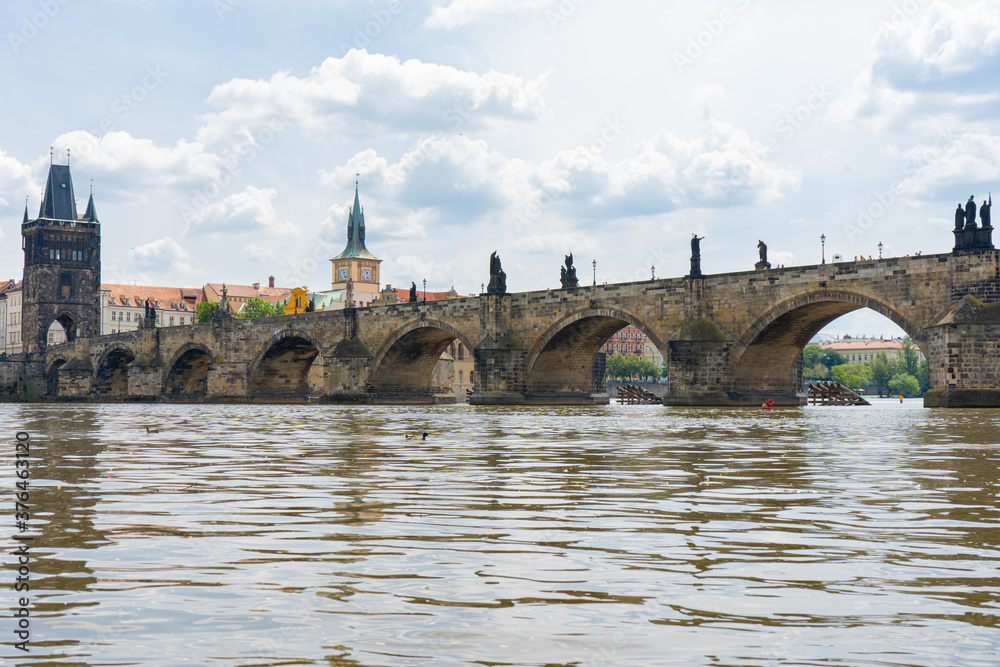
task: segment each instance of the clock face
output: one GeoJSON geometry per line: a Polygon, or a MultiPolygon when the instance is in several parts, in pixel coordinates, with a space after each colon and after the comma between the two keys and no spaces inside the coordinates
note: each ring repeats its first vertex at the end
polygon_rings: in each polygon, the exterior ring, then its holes
{"type": "Polygon", "coordinates": [[[362,280],[365,281],[371,281],[371,269],[365,268],[366,269],[362,269],[362,280]]]}
{"type": "Polygon", "coordinates": [[[339,279],[342,281],[346,281],[348,277],[348,269],[346,268],[341,268],[339,274],[339,279]]]}

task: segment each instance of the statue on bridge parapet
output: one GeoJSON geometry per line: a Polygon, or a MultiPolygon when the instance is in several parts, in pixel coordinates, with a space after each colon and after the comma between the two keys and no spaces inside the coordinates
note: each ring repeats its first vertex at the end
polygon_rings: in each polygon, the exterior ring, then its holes
{"type": "Polygon", "coordinates": [[[411,282],[411,287],[409,291],[409,296],[408,303],[414,303],[418,301],[417,295],[417,291],[416,287],[415,282],[411,282]]]}
{"type": "Polygon", "coordinates": [[[699,278],[703,277],[700,266],[700,241],[706,237],[698,237],[696,233],[693,232],[691,242],[691,269],[688,277],[693,278],[699,278]]]}
{"type": "Polygon", "coordinates": [[[143,328],[155,328],[156,324],[156,318],[155,307],[150,299],[148,297],[144,304],[144,316],[142,324],[143,328]]]}
{"type": "Polygon", "coordinates": [[[771,268],[771,264],[767,260],[767,245],[761,240],[758,241],[759,260],[755,265],[755,270],[766,270],[771,268]]]}
{"type": "Polygon", "coordinates": [[[579,282],[577,276],[575,267],[573,265],[573,256],[571,252],[569,255],[565,256],[565,265],[561,269],[561,284],[563,289],[574,288],[579,287],[579,282]]]}
{"type": "Polygon", "coordinates": [[[496,251],[491,254],[490,263],[490,281],[487,287],[487,294],[491,295],[504,296],[506,293],[506,275],[502,268],[500,259],[496,251]]]}
{"type": "Polygon", "coordinates": [[[974,200],[974,196],[970,196],[970,197],[966,204],[965,211],[965,229],[976,229],[976,212],[977,208],[974,200]]]}
{"type": "Polygon", "coordinates": [[[981,226],[976,225],[976,205],[974,196],[970,196],[964,208],[959,204],[955,212],[955,227],[953,232],[955,236],[955,245],[952,252],[994,249],[990,211],[992,203],[991,193],[979,209],[981,226]]]}

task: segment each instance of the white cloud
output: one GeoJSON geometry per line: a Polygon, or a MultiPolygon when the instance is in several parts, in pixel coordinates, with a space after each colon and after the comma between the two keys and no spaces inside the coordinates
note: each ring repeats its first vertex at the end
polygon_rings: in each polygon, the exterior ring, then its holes
{"type": "Polygon", "coordinates": [[[520,231],[526,223],[533,227],[548,216],[564,214],[579,222],[661,214],[681,208],[719,208],[752,203],[767,203],[796,191],[802,183],[799,171],[759,159],[768,151],[744,131],[724,122],[708,121],[698,136],[686,137],[667,131],[639,143],[634,156],[620,161],[608,160],[600,142],[561,152],[549,160],[537,162],[508,157],[489,147],[485,141],[439,135],[422,138],[393,164],[369,150],[355,155],[346,165],[320,176],[329,183],[341,183],[364,164],[367,179],[382,185],[382,192],[398,206],[408,210],[437,209],[436,222],[466,223],[498,211],[514,218],[520,231]]]}
{"type": "Polygon", "coordinates": [[[1000,136],[971,132],[963,135],[945,148],[925,145],[919,145],[902,153],[903,158],[914,167],[911,174],[901,183],[900,190],[906,198],[911,200],[936,201],[950,193],[961,192],[961,201],[968,197],[965,191],[978,185],[996,184],[1000,179],[1000,136]]]}
{"type": "Polygon", "coordinates": [[[282,70],[267,80],[234,79],[214,87],[207,102],[222,111],[205,117],[197,139],[208,144],[278,119],[282,122],[293,121],[310,130],[350,128],[351,133],[420,130],[452,128],[502,119],[538,119],[544,106],[541,91],[542,78],[526,81],[520,77],[491,70],[481,74],[413,59],[402,61],[395,57],[353,49],[340,58],[330,57],[303,78],[282,70]]]}
{"type": "Polygon", "coordinates": [[[992,119],[1000,99],[1000,91],[997,87],[996,71],[1000,66],[1000,0],[984,0],[959,9],[943,2],[933,3],[920,21],[899,20],[896,25],[886,25],[874,40],[874,63],[857,77],[850,93],[830,106],[830,118],[841,122],[858,119],[867,120],[877,127],[903,120],[912,121],[920,116],[951,114],[964,119],[992,119]]]}
{"type": "Polygon", "coordinates": [[[166,187],[191,184],[217,179],[222,161],[218,156],[206,151],[200,143],[181,140],[171,147],[157,146],[151,139],[137,138],[124,131],[109,132],[99,138],[87,131],[78,130],[63,134],[56,139],[54,145],[69,147],[72,151],[73,164],[94,173],[104,172],[125,190],[151,186],[166,187]]]}
{"type": "MultiPolygon", "coordinates": [[[[723,208],[740,205],[768,203],[796,192],[803,181],[799,171],[760,159],[768,151],[744,131],[730,124],[709,120],[698,135],[688,137],[666,131],[639,143],[633,156],[617,161],[608,159],[601,142],[560,152],[551,159],[535,162],[506,156],[482,141],[454,135],[425,136],[393,163],[370,149],[356,154],[343,165],[319,176],[330,187],[341,185],[360,170],[378,192],[379,230],[390,236],[422,237],[425,229],[439,229],[443,223],[467,226],[477,223],[503,224],[520,234],[531,234],[517,242],[522,250],[531,250],[555,234],[572,233],[607,221],[659,215],[683,208],[723,208]]],[[[327,228],[339,236],[345,211],[336,211],[327,228]]]]}
{"type": "Polygon", "coordinates": [[[431,13],[425,23],[426,27],[435,28],[452,29],[480,19],[490,15],[517,11],[534,10],[539,11],[553,4],[551,0],[450,0],[445,4],[438,4],[432,8],[431,13]]]}
{"type": "Polygon", "coordinates": [[[191,255],[178,243],[168,236],[134,248],[129,251],[131,262],[142,281],[149,284],[151,278],[144,272],[150,272],[156,275],[179,276],[189,277],[195,272],[191,255]]]}
{"type": "Polygon", "coordinates": [[[226,197],[190,214],[190,221],[193,229],[204,232],[225,232],[259,231],[278,237],[297,236],[300,230],[291,222],[279,222],[273,202],[277,195],[277,190],[273,188],[259,188],[248,185],[243,191],[226,197]]]}
{"type": "Polygon", "coordinates": [[[10,206],[12,202],[17,202],[26,195],[37,192],[39,188],[32,178],[31,167],[17,160],[0,149],[0,209],[10,206]]]}
{"type": "Polygon", "coordinates": [[[581,148],[561,153],[540,168],[540,184],[548,196],[573,202],[580,214],[651,215],[689,207],[722,207],[751,203],[767,203],[796,191],[801,186],[801,174],[797,171],[759,160],[768,153],[763,144],[753,141],[746,132],[728,123],[708,121],[699,136],[687,137],[668,131],[639,143],[635,156],[616,163],[607,160],[591,148],[581,148]]]}

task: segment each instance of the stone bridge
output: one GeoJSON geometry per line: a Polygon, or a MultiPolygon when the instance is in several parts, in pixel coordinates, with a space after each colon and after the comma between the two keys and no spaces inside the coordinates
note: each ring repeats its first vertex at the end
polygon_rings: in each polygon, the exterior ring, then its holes
{"type": "Polygon", "coordinates": [[[428,403],[454,400],[451,387],[432,386],[433,371],[443,351],[456,339],[475,353],[474,404],[591,404],[608,402],[603,386],[603,345],[614,332],[630,324],[644,331],[660,350],[668,367],[667,405],[759,405],[766,397],[784,405],[804,403],[801,351],[810,339],[832,320],[865,306],[887,317],[909,334],[930,362],[930,390],[924,400],[928,406],[1000,406],[1000,251],[985,250],[646,281],[362,308],[248,320],[225,318],[209,324],[166,328],[146,326],[135,332],[78,340],[45,351],[46,395],[66,400],[293,401],[428,403]]]}

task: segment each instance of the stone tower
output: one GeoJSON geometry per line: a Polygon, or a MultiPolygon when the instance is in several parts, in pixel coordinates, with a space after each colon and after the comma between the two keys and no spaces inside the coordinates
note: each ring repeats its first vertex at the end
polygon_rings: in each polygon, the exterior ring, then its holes
{"type": "Polygon", "coordinates": [[[366,306],[380,298],[380,281],[379,268],[382,260],[373,255],[365,246],[365,226],[364,213],[359,200],[357,182],[354,205],[349,214],[347,226],[347,244],[343,252],[331,259],[333,274],[331,291],[345,291],[345,306],[350,307],[353,300],[356,306],[366,306]],[[351,297],[347,296],[349,284],[351,297]]]}
{"type": "Polygon", "coordinates": [[[85,214],[78,216],[69,165],[51,164],[38,217],[29,221],[26,207],[22,227],[22,245],[24,252],[22,334],[25,353],[43,351],[47,343],[47,333],[52,323],[58,321],[65,331],[67,340],[71,341],[78,336],[87,337],[99,335],[101,318],[100,299],[100,224],[97,217],[92,191],[85,214]]]}

